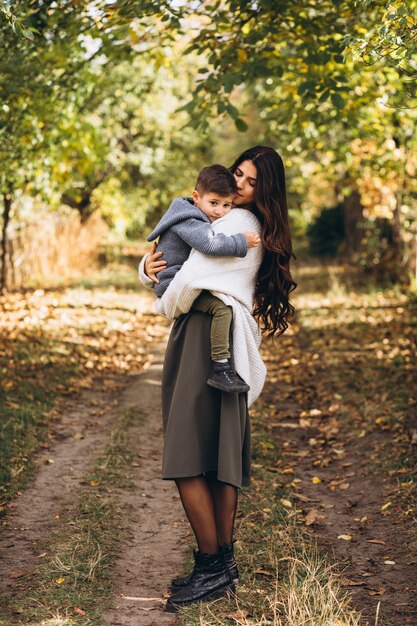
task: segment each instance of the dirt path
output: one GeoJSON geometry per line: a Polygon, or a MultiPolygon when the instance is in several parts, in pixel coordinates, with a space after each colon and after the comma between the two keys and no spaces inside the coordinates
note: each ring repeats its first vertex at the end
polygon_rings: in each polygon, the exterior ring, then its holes
{"type": "Polygon", "coordinates": [[[171,579],[184,570],[185,550],[189,543],[186,537],[188,530],[176,490],[172,482],[160,480],[160,461],[162,445],[160,390],[163,356],[163,347],[157,346],[151,365],[126,391],[123,400],[125,407],[134,406],[142,410],[144,422],[131,430],[131,436],[137,440],[140,457],[144,461],[134,477],[136,488],[131,492],[123,494],[123,500],[133,506],[135,522],[130,524],[131,540],[122,550],[115,571],[115,590],[114,609],[104,617],[107,626],[160,626],[177,624],[176,617],[162,611],[171,579]]]}
{"type": "MultiPolygon", "coordinates": [[[[132,405],[144,418],[129,431],[136,442],[142,461],[139,467],[131,470],[136,489],[117,492],[124,502],[129,502],[133,508],[126,522],[131,534],[130,542],[121,548],[120,558],[116,567],[114,609],[105,618],[106,624],[113,626],[123,625],[148,626],[176,624],[175,616],[163,613],[164,597],[171,578],[183,571],[185,558],[185,524],[181,507],[173,483],[160,481],[160,459],[162,440],[160,392],[163,346],[156,345],[148,368],[141,374],[133,378],[122,392],[116,379],[112,390],[96,388],[71,399],[56,426],[56,442],[38,456],[37,462],[39,470],[33,484],[10,505],[9,525],[3,528],[0,540],[0,593],[6,596],[23,587],[26,575],[31,573],[42,559],[52,556],[39,550],[38,544],[61,524],[56,514],[66,504],[74,500],[92,461],[107,445],[116,417],[132,405]]],[[[21,623],[18,616],[7,616],[14,623],[21,623]]]]}
{"type": "Polygon", "coordinates": [[[72,498],[81,484],[93,458],[104,448],[108,441],[114,419],[117,402],[113,391],[106,389],[93,389],[73,397],[68,402],[59,421],[53,428],[56,443],[51,443],[50,447],[39,454],[37,458],[38,471],[34,482],[8,507],[11,512],[7,519],[8,525],[3,527],[0,539],[0,593],[7,596],[24,584],[24,576],[32,571],[43,557],[37,548],[37,543],[61,524],[57,516],[64,502],[72,498]]]}

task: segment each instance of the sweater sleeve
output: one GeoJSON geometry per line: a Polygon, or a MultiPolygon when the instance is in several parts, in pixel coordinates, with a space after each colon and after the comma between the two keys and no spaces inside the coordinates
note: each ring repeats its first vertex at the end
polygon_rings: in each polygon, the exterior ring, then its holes
{"type": "Polygon", "coordinates": [[[222,256],[245,257],[248,251],[248,247],[246,239],[242,233],[230,235],[226,235],[222,233],[214,233],[210,223],[199,220],[195,218],[189,218],[171,227],[172,230],[186,243],[194,249],[207,256],[222,256]]]}

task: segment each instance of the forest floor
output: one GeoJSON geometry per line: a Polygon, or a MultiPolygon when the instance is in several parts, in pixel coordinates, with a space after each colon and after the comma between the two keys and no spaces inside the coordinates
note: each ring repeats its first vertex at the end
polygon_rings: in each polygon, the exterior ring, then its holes
{"type": "Polygon", "coordinates": [[[170,325],[152,313],[151,295],[137,288],[134,272],[73,287],[14,294],[1,298],[0,399],[2,406],[1,457],[0,624],[44,626],[151,626],[204,624],[310,626],[404,626],[417,624],[417,548],[415,470],[417,439],[414,342],[417,304],[398,291],[361,286],[340,268],[316,265],[298,268],[297,320],[283,336],[262,346],[269,373],[265,390],[253,410],[253,487],[241,491],[236,546],[242,577],[238,597],[192,608],[177,617],[162,613],[170,578],[183,570],[192,544],[174,486],[159,479],[162,436],[159,405],[162,357],[170,325]]]}

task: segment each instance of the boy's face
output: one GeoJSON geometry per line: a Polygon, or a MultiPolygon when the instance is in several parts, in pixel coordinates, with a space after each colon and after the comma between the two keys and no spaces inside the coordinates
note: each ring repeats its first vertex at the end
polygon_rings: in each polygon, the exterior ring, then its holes
{"type": "Polygon", "coordinates": [[[193,193],[194,204],[208,217],[211,222],[222,217],[232,209],[233,201],[235,194],[224,196],[222,196],[214,192],[207,192],[203,194],[199,194],[196,190],[193,193]]]}

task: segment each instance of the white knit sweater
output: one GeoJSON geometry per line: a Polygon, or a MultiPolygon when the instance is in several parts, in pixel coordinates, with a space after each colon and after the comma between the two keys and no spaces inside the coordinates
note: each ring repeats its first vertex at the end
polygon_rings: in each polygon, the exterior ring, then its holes
{"type": "MultiPolygon", "coordinates": [[[[195,299],[203,289],[210,291],[227,305],[233,307],[233,352],[236,370],[250,387],[248,394],[248,406],[252,404],[262,391],[266,375],[266,368],[259,353],[259,346],[261,342],[261,334],[257,324],[251,314],[253,303],[256,278],[263,256],[263,247],[250,248],[245,257],[208,257],[194,250],[170,284],[162,298],[156,300],[156,310],[169,319],[174,319],[190,310],[195,299]]],[[[261,226],[258,220],[250,211],[242,209],[234,209],[224,217],[212,223],[214,232],[221,232],[228,235],[246,231],[251,231],[260,234],[261,226]]],[[[142,282],[149,284],[149,279],[144,272],[144,260],[138,270],[142,282]]]]}

